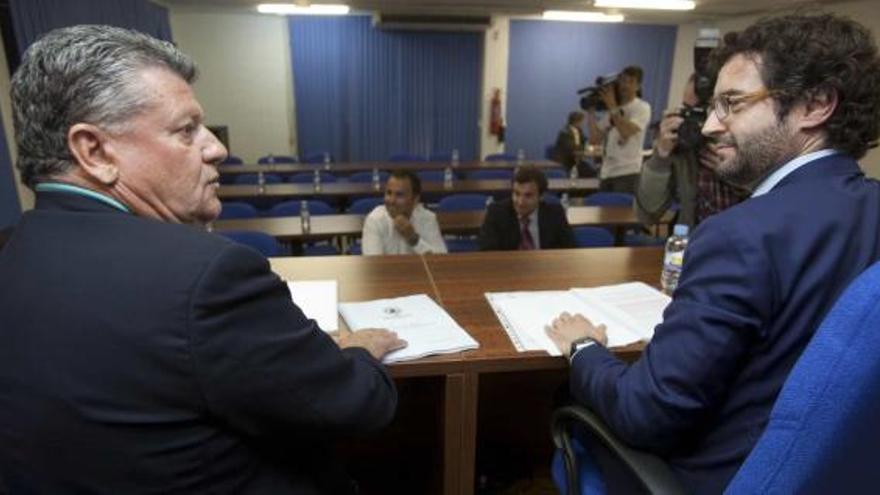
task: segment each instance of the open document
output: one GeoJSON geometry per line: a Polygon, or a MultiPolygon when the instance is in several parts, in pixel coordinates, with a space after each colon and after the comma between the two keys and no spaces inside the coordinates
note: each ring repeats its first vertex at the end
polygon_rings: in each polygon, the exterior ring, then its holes
{"type": "Polygon", "coordinates": [[[595,325],[605,324],[610,348],[652,339],[654,327],[662,321],[662,313],[670,300],[668,296],[640,282],[565,291],[529,291],[494,293],[485,293],[486,298],[518,351],[544,350],[552,355],[560,355],[560,352],[546,334],[545,327],[563,312],[583,314],[595,325]]]}
{"type": "Polygon", "coordinates": [[[323,331],[329,332],[338,330],[337,303],[337,280],[315,280],[313,281],[287,281],[293,301],[303,312],[309,318],[315,320],[323,331]]]}
{"type": "Polygon", "coordinates": [[[408,342],[408,347],[390,353],[382,360],[387,363],[416,359],[427,355],[449,353],[478,348],[478,343],[445,312],[439,305],[426,295],[421,294],[412,296],[353,303],[339,303],[339,311],[351,330],[369,328],[383,328],[396,332],[398,336],[408,342]]]}

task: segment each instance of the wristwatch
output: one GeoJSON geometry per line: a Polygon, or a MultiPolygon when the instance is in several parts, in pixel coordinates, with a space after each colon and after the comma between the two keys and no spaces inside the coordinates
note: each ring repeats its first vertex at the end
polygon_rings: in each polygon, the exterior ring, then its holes
{"type": "Polygon", "coordinates": [[[598,343],[596,340],[590,337],[583,337],[572,342],[570,347],[569,358],[570,362],[574,358],[575,354],[582,349],[598,343]]]}

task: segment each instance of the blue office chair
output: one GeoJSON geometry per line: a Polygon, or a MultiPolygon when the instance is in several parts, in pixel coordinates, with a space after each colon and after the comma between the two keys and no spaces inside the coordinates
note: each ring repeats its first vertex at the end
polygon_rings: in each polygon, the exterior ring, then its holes
{"type": "Polygon", "coordinates": [[[624,206],[631,207],[634,202],[634,197],[632,194],[616,192],[597,192],[587,196],[584,201],[585,206],[624,206]]]}
{"type": "Polygon", "coordinates": [[[338,249],[334,245],[327,242],[320,243],[303,245],[303,256],[334,256],[340,254],[338,249]]]}
{"type": "Polygon", "coordinates": [[[348,213],[365,215],[369,213],[378,206],[384,203],[384,199],[381,197],[365,197],[353,201],[348,209],[348,213]]]}
{"type": "MultiPolygon", "coordinates": [[[[266,212],[265,217],[299,216],[301,208],[301,200],[289,200],[277,204],[272,207],[266,212]]],[[[323,201],[317,200],[307,200],[308,207],[310,215],[328,215],[338,213],[330,205],[323,201]]]]}
{"type": "Polygon", "coordinates": [[[558,168],[551,168],[547,169],[542,170],[548,179],[564,179],[569,177],[569,175],[564,169],[558,168]]]}
{"type": "Polygon", "coordinates": [[[275,238],[270,235],[263,232],[251,231],[227,231],[218,234],[240,244],[248,246],[256,250],[267,257],[275,256],[279,256],[283,254],[283,250],[275,238]]]}
{"type": "Polygon", "coordinates": [[[362,255],[362,248],[361,239],[356,239],[349,247],[347,251],[349,255],[362,255]]]}
{"type": "MultiPolygon", "coordinates": [[[[372,171],[362,171],[353,173],[348,176],[348,181],[354,183],[368,183],[372,182],[373,178],[372,171]]],[[[378,171],[380,183],[384,184],[387,180],[390,174],[386,171],[378,171]]]]}
{"type": "Polygon", "coordinates": [[[222,163],[221,161],[221,165],[239,165],[243,164],[243,160],[239,157],[231,154],[227,156],[227,157],[222,163]]]}
{"type": "Polygon", "coordinates": [[[327,154],[331,162],[335,162],[333,155],[328,151],[322,150],[318,150],[307,153],[302,157],[301,162],[309,164],[323,164],[324,160],[325,154],[327,154]]]}
{"type": "Polygon", "coordinates": [[[614,245],[614,236],[607,230],[601,227],[585,226],[581,226],[573,228],[576,247],[610,247],[614,245]]]}
{"type": "Polygon", "coordinates": [[[444,239],[448,253],[469,252],[474,252],[479,250],[478,240],[472,236],[469,237],[451,238],[444,239]]]}
{"type": "Polygon", "coordinates": [[[292,156],[286,155],[266,155],[258,158],[258,164],[276,164],[293,163],[297,163],[297,158],[292,156]]]}
{"type": "Polygon", "coordinates": [[[517,157],[515,154],[499,153],[490,154],[485,157],[485,161],[506,161],[513,162],[517,161],[517,157]]]}
{"type": "Polygon", "coordinates": [[[444,171],[440,170],[424,170],[416,172],[416,173],[419,178],[422,182],[444,182],[444,171]]]}
{"type": "Polygon", "coordinates": [[[427,161],[432,162],[450,162],[452,159],[452,152],[448,151],[444,151],[442,152],[433,152],[428,156],[427,161]]]}
{"type": "Polygon", "coordinates": [[[222,220],[227,219],[238,219],[255,218],[259,216],[258,210],[251,204],[243,202],[230,201],[232,202],[221,202],[221,212],[218,218],[222,220]]]}
{"type": "Polygon", "coordinates": [[[478,180],[507,180],[512,181],[513,177],[513,171],[508,169],[486,169],[484,170],[478,170],[472,171],[467,174],[467,179],[478,180]]]}
{"type": "MultiPolygon", "coordinates": [[[[293,174],[286,178],[288,183],[297,183],[301,184],[306,183],[312,183],[314,179],[314,172],[302,172],[293,174]]],[[[322,171],[317,172],[321,178],[321,183],[333,183],[338,181],[337,177],[330,173],[322,171]]]]}
{"type": "Polygon", "coordinates": [[[444,197],[438,202],[436,210],[442,212],[471,211],[477,211],[484,210],[490,196],[483,194],[461,193],[459,194],[452,194],[444,197]]]}
{"type": "Polygon", "coordinates": [[[425,158],[419,155],[414,154],[409,152],[396,152],[389,157],[388,161],[393,162],[424,162],[425,158]]]}
{"type": "MultiPolygon", "coordinates": [[[[880,474],[873,456],[880,444],[880,429],[876,424],[876,413],[880,408],[880,263],[875,263],[852,282],[828,314],[791,371],[771,411],[768,424],[754,448],[726,489],[727,494],[790,493],[855,493],[876,489],[880,474]]],[[[581,422],[616,454],[651,493],[684,493],[666,465],[658,458],[629,448],[620,443],[596,415],[581,406],[569,406],[554,412],[553,435],[557,447],[572,446],[568,425],[581,422]]],[[[561,493],[586,493],[584,477],[595,482],[597,473],[592,463],[580,463],[578,454],[566,455],[557,450],[553,463],[553,477],[561,493]],[[569,486],[581,487],[580,491],[568,491],[569,486]]]]}
{"type": "MultiPolygon", "coordinates": [[[[257,185],[259,180],[259,175],[255,173],[238,174],[234,180],[234,184],[243,185],[257,185]]],[[[270,173],[266,173],[262,175],[266,184],[278,184],[282,182],[282,179],[280,175],[270,173]]]]}

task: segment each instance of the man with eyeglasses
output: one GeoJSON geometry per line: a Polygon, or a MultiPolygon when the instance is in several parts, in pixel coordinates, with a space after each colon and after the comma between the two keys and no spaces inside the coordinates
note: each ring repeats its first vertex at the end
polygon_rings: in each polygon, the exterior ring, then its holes
{"type": "MultiPolygon", "coordinates": [[[[550,336],[571,361],[571,392],[578,401],[594,409],[627,444],[664,456],[689,493],[721,493],[764,431],[771,409],[787,375],[838,296],[856,276],[880,257],[880,183],[865,177],[857,162],[880,135],[880,56],[870,32],[858,23],[831,15],[794,15],[764,20],[739,33],[728,33],[714,56],[714,67],[720,68],[709,115],[702,132],[717,142],[719,176],[751,189],[751,198],[702,222],[692,235],[679,284],[653,339],[636,362],[627,365],[605,350],[605,328],[592,326],[583,316],[560,315],[547,329],[550,336]]],[[[610,481],[609,493],[617,493],[618,477],[610,481]]]]}

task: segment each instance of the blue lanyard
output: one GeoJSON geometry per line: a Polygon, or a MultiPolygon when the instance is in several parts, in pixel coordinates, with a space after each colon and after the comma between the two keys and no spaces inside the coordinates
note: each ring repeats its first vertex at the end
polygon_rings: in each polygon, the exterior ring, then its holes
{"type": "Polygon", "coordinates": [[[39,192],[58,192],[74,194],[91,198],[115,208],[126,213],[130,213],[129,208],[115,199],[100,193],[88,189],[73,185],[61,183],[40,183],[35,186],[35,190],[39,192]]]}

